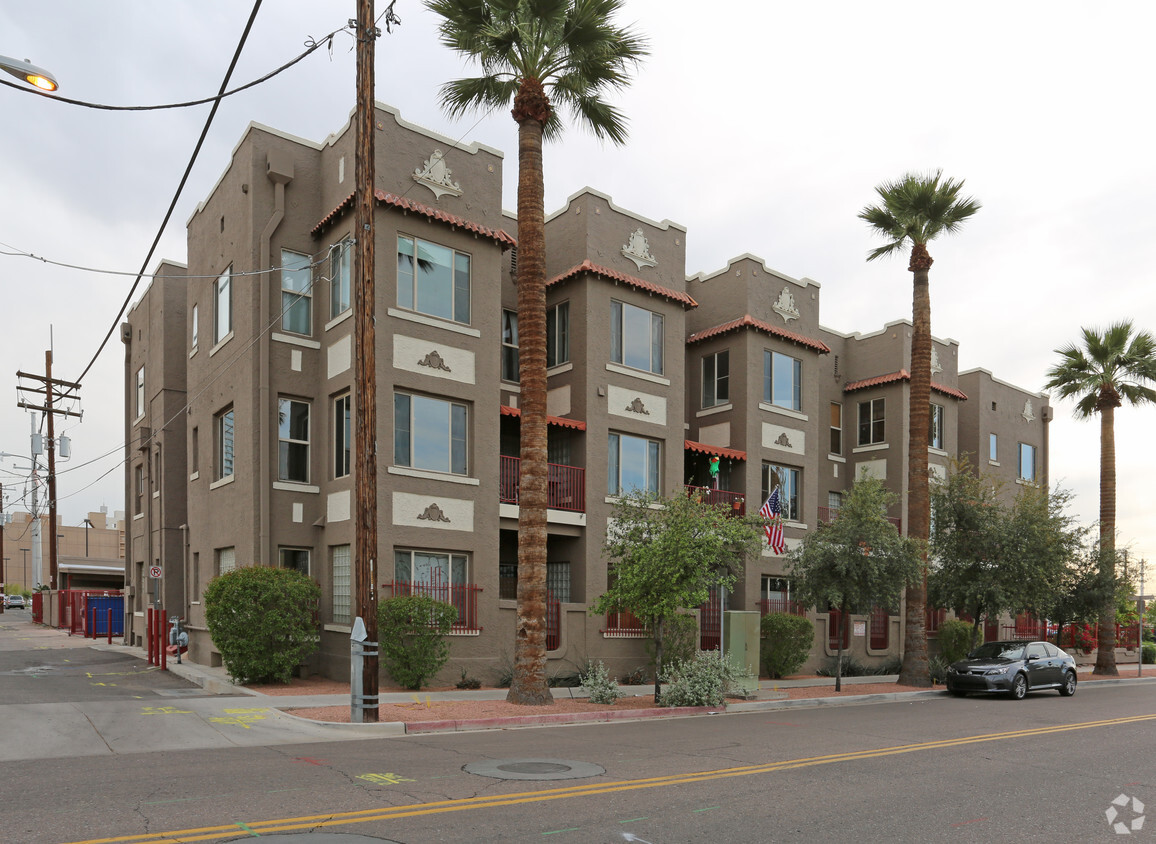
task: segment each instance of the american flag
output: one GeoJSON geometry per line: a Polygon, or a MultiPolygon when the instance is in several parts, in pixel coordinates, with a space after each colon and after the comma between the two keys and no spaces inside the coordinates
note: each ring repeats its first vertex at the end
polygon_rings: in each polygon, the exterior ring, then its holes
{"type": "Polygon", "coordinates": [[[769,546],[774,553],[780,555],[784,553],[786,546],[783,531],[783,525],[782,514],[778,489],[776,488],[761,508],[760,513],[767,521],[764,527],[769,546]]]}

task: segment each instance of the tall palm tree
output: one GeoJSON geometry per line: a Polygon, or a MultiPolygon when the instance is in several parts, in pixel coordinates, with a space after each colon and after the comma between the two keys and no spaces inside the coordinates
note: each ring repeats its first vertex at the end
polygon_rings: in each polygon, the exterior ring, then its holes
{"type": "MultiPolygon", "coordinates": [[[[941,170],[931,174],[908,173],[899,179],[875,187],[882,205],[864,207],[858,216],[888,242],[868,253],[868,261],[897,252],[910,245],[909,271],[913,273],[913,306],[909,400],[908,463],[908,535],[926,543],[929,537],[930,513],[928,462],[931,360],[932,345],[930,319],[929,272],[933,260],[925,247],[939,235],[953,233],[982,206],[972,198],[960,198],[964,182],[943,178],[941,170]]],[[[904,655],[898,682],[905,685],[931,686],[925,630],[926,584],[926,551],[923,579],[907,587],[904,655]]]]}
{"type": "Polygon", "coordinates": [[[426,6],[443,18],[439,31],[442,43],[480,66],[482,76],[451,81],[440,90],[441,105],[452,118],[474,110],[490,111],[511,106],[518,129],[518,255],[517,270],[521,416],[517,610],[513,678],[507,700],[523,704],[546,704],[552,700],[546,678],[546,558],[547,460],[543,140],[558,139],[564,126],[554,106],[562,106],[598,137],[621,145],[626,139],[625,118],[602,96],[631,83],[629,71],[647,55],[647,41],[631,29],[613,26],[611,20],[621,9],[625,0],[427,0],[426,6]]]}
{"type": "MultiPolygon", "coordinates": [[[[1126,401],[1132,405],[1156,402],[1156,392],[1149,384],[1156,383],[1156,339],[1147,331],[1133,332],[1133,322],[1126,320],[1111,325],[1103,333],[1082,327],[1083,348],[1071,344],[1055,351],[1061,356],[1061,362],[1048,371],[1047,389],[1055,389],[1059,398],[1079,397],[1073,414],[1084,420],[1097,412],[1100,416],[1100,569],[1102,584],[1115,584],[1115,556],[1116,486],[1114,425],[1115,409],[1126,401]]],[[[1100,610],[1097,656],[1094,674],[1118,675],[1114,652],[1116,609],[1114,589],[1110,589],[1100,610]]]]}

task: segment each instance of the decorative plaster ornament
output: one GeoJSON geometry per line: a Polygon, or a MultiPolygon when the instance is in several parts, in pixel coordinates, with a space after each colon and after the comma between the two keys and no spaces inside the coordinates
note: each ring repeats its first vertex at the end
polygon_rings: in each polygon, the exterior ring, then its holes
{"type": "Polygon", "coordinates": [[[436,148],[430,158],[425,161],[423,165],[415,170],[413,176],[414,181],[428,188],[438,200],[445,194],[450,194],[454,196],[461,196],[463,192],[459,184],[453,180],[451,171],[444,161],[444,153],[436,148]]]}
{"type": "Polygon", "coordinates": [[[784,319],[785,324],[789,324],[790,319],[800,319],[800,314],[795,304],[794,298],[790,291],[789,287],[785,286],[780,294],[779,298],[771,308],[784,319]]]}
{"type": "Polygon", "coordinates": [[[656,266],[657,262],[650,252],[648,242],[641,227],[630,234],[628,242],[622,248],[622,255],[634,262],[640,271],[644,266],[651,267],[656,266]]]}

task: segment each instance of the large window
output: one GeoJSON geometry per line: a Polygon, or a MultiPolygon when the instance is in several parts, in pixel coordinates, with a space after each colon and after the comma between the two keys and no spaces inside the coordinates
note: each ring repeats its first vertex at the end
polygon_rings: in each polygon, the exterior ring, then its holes
{"type": "Polygon", "coordinates": [[[342,313],[351,309],[352,299],[352,240],[346,239],[333,246],[330,251],[330,319],[334,318],[342,313]]]}
{"type": "Polygon", "coordinates": [[[310,262],[310,256],[282,249],[281,258],[282,316],[282,326],[285,331],[297,334],[308,335],[312,333],[312,300],[311,296],[312,284],[310,262]]]}
{"type": "Polygon", "coordinates": [[[394,397],[395,413],[394,418],[395,428],[394,463],[399,466],[463,475],[467,474],[467,409],[465,405],[424,396],[398,393],[394,397]]]}
{"type": "Polygon", "coordinates": [[[570,360],[569,347],[569,305],[568,301],[547,308],[546,323],[547,367],[557,366],[570,360]]]}
{"type": "Polygon", "coordinates": [[[351,587],[352,583],[351,572],[351,545],[346,545],[331,546],[332,620],[334,624],[351,624],[351,587]]]}
{"type": "Polygon", "coordinates": [[[858,445],[861,446],[884,443],[885,439],[885,399],[879,398],[858,403],[858,445]]]}
{"type": "Polygon", "coordinates": [[[608,443],[609,453],[608,491],[610,495],[618,495],[638,490],[649,493],[659,493],[660,487],[661,442],[623,434],[610,433],[608,443]]]}
{"type": "Polygon", "coordinates": [[[501,378],[506,381],[515,382],[519,380],[518,322],[516,311],[503,309],[502,314],[501,353],[501,378]]]}
{"type": "Polygon", "coordinates": [[[764,350],[764,379],[763,402],[794,411],[801,411],[801,361],[780,353],[764,350]]]}
{"type": "Polygon", "coordinates": [[[843,408],[841,403],[833,402],[830,405],[830,436],[829,453],[837,455],[842,454],[842,412],[843,408]]]}
{"type": "Polygon", "coordinates": [[[234,410],[230,408],[214,416],[214,438],[215,442],[214,467],[214,481],[233,476],[234,470],[234,410]]]}
{"type": "Polygon", "coordinates": [[[1036,448],[1029,444],[1019,443],[1018,448],[1018,477],[1025,481],[1034,482],[1036,478],[1036,448]]]}
{"type": "Polygon", "coordinates": [[[791,521],[801,521],[800,500],[800,492],[801,470],[796,468],[780,466],[764,462],[762,466],[762,501],[766,501],[774,489],[778,488],[780,504],[783,519],[791,521]]]}
{"type": "Polygon", "coordinates": [[[470,256],[436,244],[414,238],[398,236],[398,305],[402,308],[464,324],[470,324],[470,256]]]}
{"type": "Polygon", "coordinates": [[[462,554],[444,553],[413,550],[397,550],[395,554],[395,581],[399,583],[408,583],[426,585],[443,585],[463,586],[468,584],[468,557],[462,554]]]}
{"type": "Polygon", "coordinates": [[[293,399],[279,398],[278,403],[278,478],[282,481],[309,483],[310,403],[293,399]]]}
{"type": "Polygon", "coordinates": [[[333,467],[333,475],[335,479],[350,475],[351,446],[351,395],[347,393],[334,399],[333,428],[334,458],[333,467]]]}
{"type": "Polygon", "coordinates": [[[214,299],[215,303],[214,316],[214,343],[221,343],[233,330],[232,313],[231,278],[231,267],[214,281],[214,299]]]}
{"type": "Polygon", "coordinates": [[[928,441],[930,447],[941,450],[944,449],[944,407],[934,403],[930,403],[929,424],[928,441]]]}
{"type": "Polygon", "coordinates": [[[661,375],[663,371],[663,315],[622,302],[611,301],[611,360],[616,363],[661,375]]]}
{"type": "Polygon", "coordinates": [[[719,352],[705,356],[702,360],[702,407],[707,408],[719,405],[726,404],[729,400],[729,351],[724,350],[719,352]]]}
{"type": "Polygon", "coordinates": [[[292,569],[308,576],[310,572],[310,549],[306,548],[297,548],[281,547],[279,550],[279,564],[281,568],[292,569]]]}
{"type": "Polygon", "coordinates": [[[145,409],[145,367],[141,366],[137,371],[136,380],[135,403],[135,417],[139,418],[144,415],[145,409]]]}

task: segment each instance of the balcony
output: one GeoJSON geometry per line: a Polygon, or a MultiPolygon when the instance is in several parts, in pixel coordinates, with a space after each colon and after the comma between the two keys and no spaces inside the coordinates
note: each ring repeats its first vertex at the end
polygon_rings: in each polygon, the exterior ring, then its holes
{"type": "Polygon", "coordinates": [[[745,497],[742,493],[702,486],[685,485],[688,496],[699,496],[708,504],[725,508],[730,516],[739,517],[745,516],[745,497]]]}
{"type": "MultiPolygon", "coordinates": [[[[818,519],[819,523],[828,523],[834,520],[839,511],[838,508],[818,507],[818,519]]],[[[902,532],[902,522],[900,518],[887,516],[886,520],[896,527],[897,531],[902,532]]]]}
{"type": "Polygon", "coordinates": [[[806,617],[807,613],[807,607],[796,601],[780,598],[759,600],[757,603],[761,617],[771,613],[784,613],[802,617],[806,617]]]}
{"type": "MultiPolygon", "coordinates": [[[[547,507],[574,512],[585,512],[585,499],[584,468],[548,463],[547,507]]],[[[501,503],[519,505],[520,470],[520,458],[501,455],[500,460],[499,486],[501,503]]]]}

